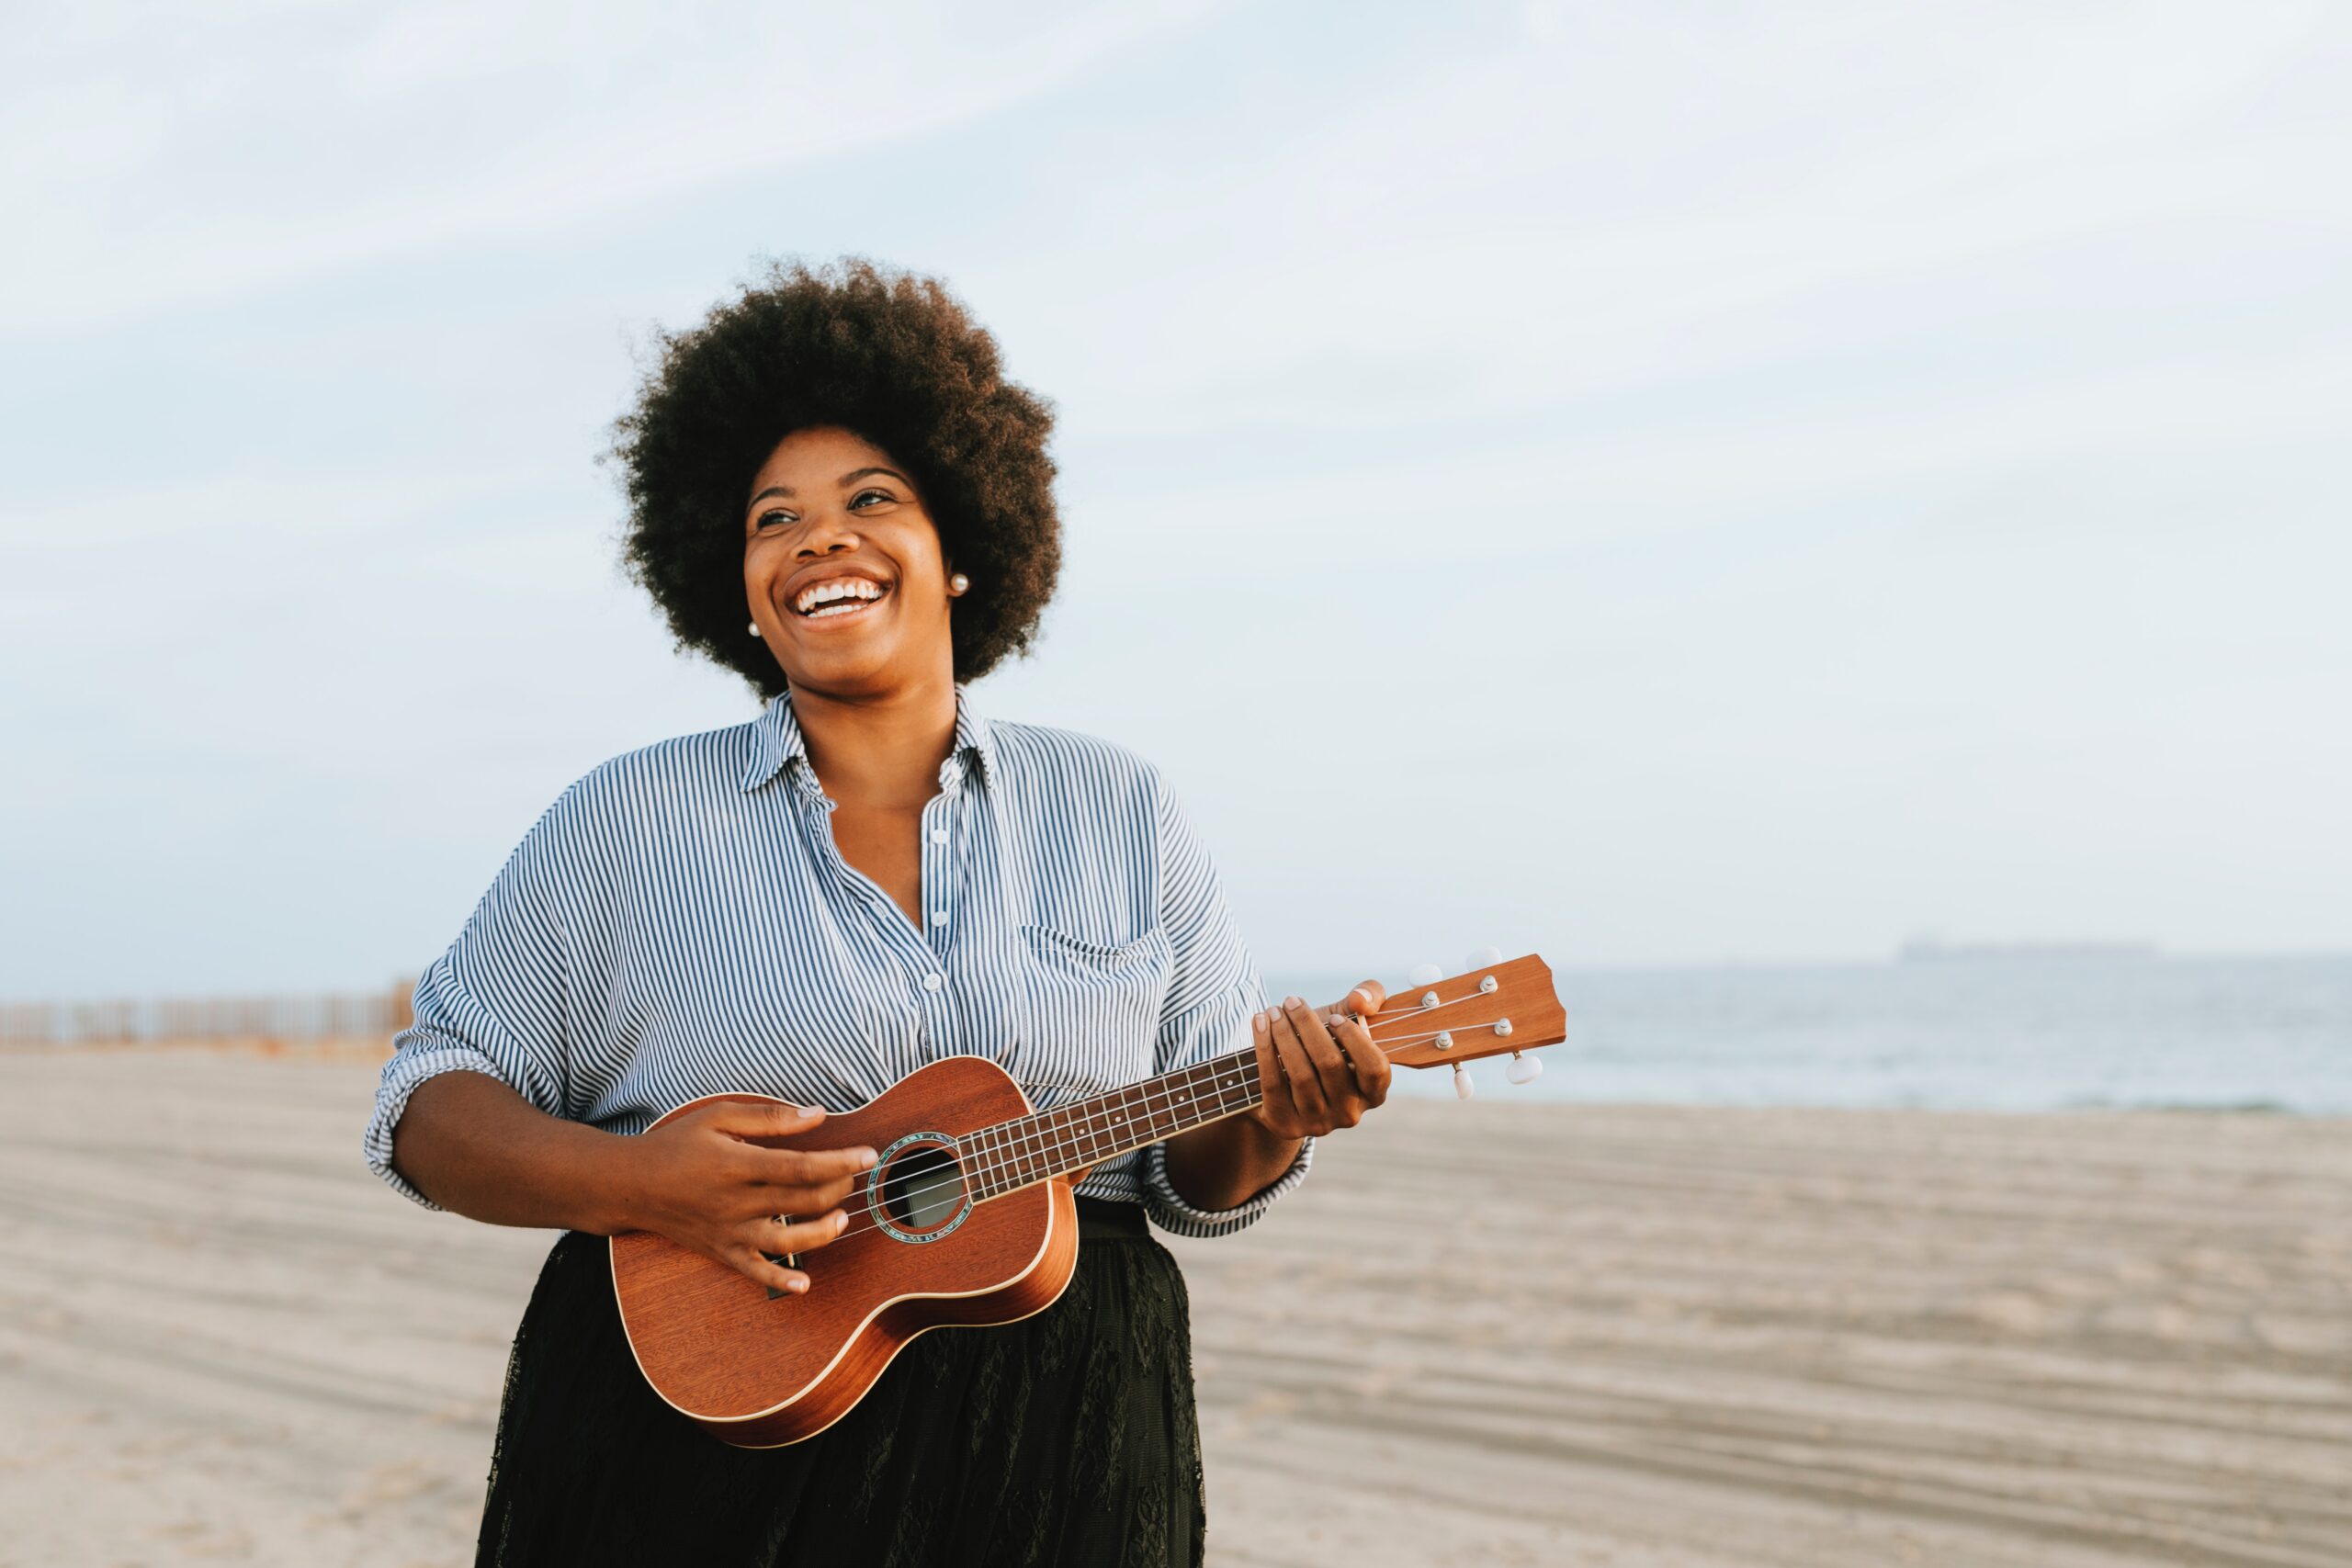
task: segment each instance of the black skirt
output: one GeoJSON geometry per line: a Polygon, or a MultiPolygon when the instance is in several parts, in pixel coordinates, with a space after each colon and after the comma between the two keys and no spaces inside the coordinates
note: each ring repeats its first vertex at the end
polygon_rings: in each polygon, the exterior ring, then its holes
{"type": "Polygon", "coordinates": [[[1139,1206],[1080,1200],[1081,1250],[1069,1288],[1046,1311],[1011,1325],[936,1328],[911,1340],[849,1415],[815,1438],[779,1450],[736,1450],[664,1404],[637,1370],[619,1324],[605,1238],[569,1232],[551,1249],[516,1335],[506,1382],[477,1558],[478,1565],[695,1563],[718,1568],[858,1564],[862,1568],[1036,1568],[1065,1563],[1195,1568],[1203,1560],[1204,1502],[1191,1366],[1187,1294],[1173,1257],[1148,1234],[1139,1206]]]}

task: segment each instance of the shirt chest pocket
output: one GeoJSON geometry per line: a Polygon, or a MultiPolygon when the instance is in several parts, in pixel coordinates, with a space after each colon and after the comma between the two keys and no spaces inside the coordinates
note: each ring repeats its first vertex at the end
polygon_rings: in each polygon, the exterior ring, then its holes
{"type": "Polygon", "coordinates": [[[1111,946],[1031,922],[1021,927],[1023,1026],[1012,1072],[1026,1088],[1057,1087],[1096,1093],[1136,1081],[1153,1073],[1159,1017],[1172,966],[1172,949],[1157,929],[1129,942],[1111,946]]]}

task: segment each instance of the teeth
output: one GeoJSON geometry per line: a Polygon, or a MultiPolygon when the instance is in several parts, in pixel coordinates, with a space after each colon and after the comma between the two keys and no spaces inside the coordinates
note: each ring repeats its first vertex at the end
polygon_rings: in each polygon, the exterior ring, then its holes
{"type": "Polygon", "coordinates": [[[838,604],[831,610],[820,612],[818,607],[832,604],[837,601],[871,601],[880,598],[884,591],[879,583],[859,577],[844,577],[827,581],[804,590],[796,601],[796,610],[804,616],[818,613],[839,614],[857,607],[855,603],[838,604]]]}

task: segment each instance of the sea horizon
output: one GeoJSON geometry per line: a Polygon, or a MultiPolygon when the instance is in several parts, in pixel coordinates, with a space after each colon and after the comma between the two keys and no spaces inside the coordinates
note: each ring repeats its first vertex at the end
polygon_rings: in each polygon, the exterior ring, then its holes
{"type": "MultiPolygon", "coordinates": [[[[1532,1085],[1509,1085],[1499,1057],[1469,1067],[1478,1097],[1560,1101],[2029,1111],[2101,1110],[2256,1111],[2299,1114],[2352,1114],[2352,953],[2210,955],[2082,944],[2018,945],[1976,953],[1838,962],[1583,967],[1555,964],[1555,984],[1567,1013],[1567,1040],[1535,1055],[1544,1070],[1532,1085]]],[[[1269,994],[1331,998],[1362,977],[1321,974],[1268,975],[1269,994]]],[[[1452,1075],[1441,1069],[1400,1073],[1399,1093],[1452,1096],[1452,1075]]]]}

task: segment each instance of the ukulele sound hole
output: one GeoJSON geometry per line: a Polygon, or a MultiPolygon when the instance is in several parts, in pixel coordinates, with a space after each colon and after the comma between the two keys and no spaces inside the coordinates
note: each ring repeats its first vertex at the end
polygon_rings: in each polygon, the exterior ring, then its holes
{"type": "Polygon", "coordinates": [[[881,1204],[895,1231],[910,1233],[930,1232],[958,1219],[967,1205],[962,1172],[950,1149],[934,1143],[910,1147],[889,1163],[883,1172],[881,1204]]]}

